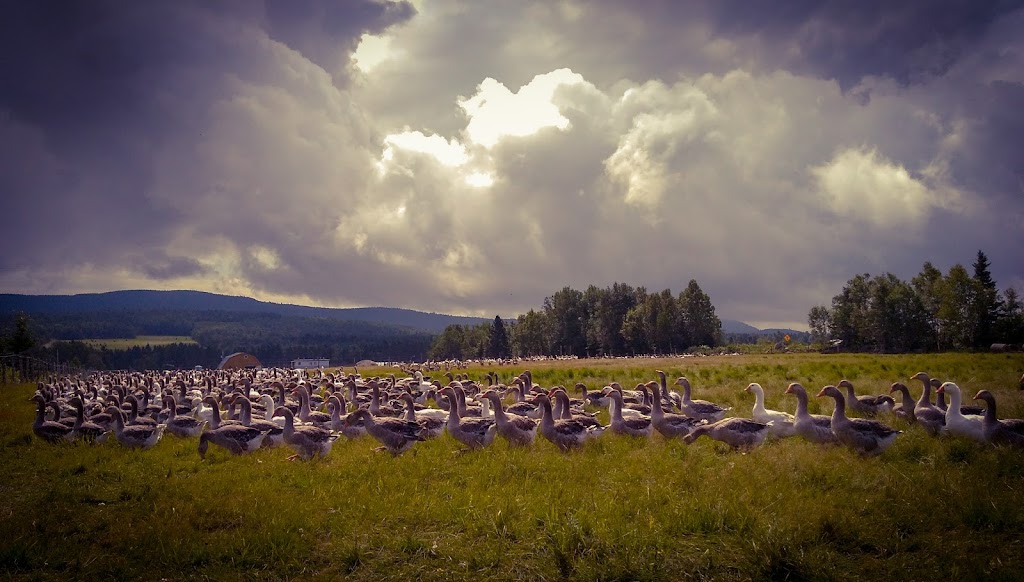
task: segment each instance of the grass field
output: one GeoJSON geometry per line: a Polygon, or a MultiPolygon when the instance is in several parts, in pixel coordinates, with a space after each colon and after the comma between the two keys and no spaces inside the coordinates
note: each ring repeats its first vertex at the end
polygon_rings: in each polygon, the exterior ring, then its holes
{"type": "Polygon", "coordinates": [[[100,348],[105,347],[110,350],[126,350],[135,347],[143,347],[147,345],[154,347],[179,343],[186,344],[197,344],[190,336],[136,336],[138,337],[127,339],[86,339],[81,341],[93,347],[100,348]]]}
{"type": "MultiPolygon", "coordinates": [[[[237,458],[214,446],[202,462],[193,441],[166,438],[151,451],[125,450],[116,444],[52,446],[32,437],[32,385],[5,386],[0,404],[0,537],[0,571],[14,579],[84,578],[125,579],[437,579],[619,580],[752,579],[826,580],[1021,579],[1024,571],[1024,453],[951,438],[936,439],[891,417],[886,422],[906,431],[881,457],[864,459],[840,447],[824,448],[795,439],[773,442],[742,455],[704,438],[689,446],[659,437],[643,441],[609,435],[565,456],[541,438],[532,450],[512,450],[501,440],[488,449],[462,454],[450,436],[419,444],[400,458],[374,452],[375,440],[338,441],[326,460],[289,463],[285,450],[265,450],[237,458]]],[[[846,376],[862,395],[879,392],[921,370],[958,383],[969,397],[982,387],[996,393],[1001,417],[1024,417],[1024,394],[1016,388],[1024,366],[1022,355],[962,354],[899,356],[792,354],[662,360],[610,360],[528,364],[536,382],[546,386],[581,381],[596,389],[615,379],[625,387],[654,378],[655,368],[690,377],[696,397],[731,404],[736,414],[749,417],[754,398],[742,389],[752,380],[765,386],[768,408],[794,411],[795,399],[782,393],[788,381],[802,381],[811,393],[846,376]]],[[[812,412],[831,412],[831,401],[811,397],[812,412]]],[[[495,369],[506,379],[524,367],[495,369]]],[[[474,377],[483,377],[483,368],[467,370],[474,377]]]]}

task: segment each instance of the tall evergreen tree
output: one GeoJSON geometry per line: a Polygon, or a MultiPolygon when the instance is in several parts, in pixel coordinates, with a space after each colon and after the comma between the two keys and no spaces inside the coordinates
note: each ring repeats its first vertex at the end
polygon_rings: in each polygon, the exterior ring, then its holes
{"type": "Polygon", "coordinates": [[[34,347],[36,342],[29,328],[29,316],[23,313],[19,313],[16,317],[14,332],[8,341],[9,349],[14,353],[22,353],[34,347]]]}
{"type": "Polygon", "coordinates": [[[494,358],[505,358],[510,356],[509,338],[504,323],[500,317],[496,315],[490,328],[488,356],[494,358]]]}
{"type": "Polygon", "coordinates": [[[930,349],[942,350],[943,346],[942,341],[943,335],[938,317],[938,313],[942,302],[941,292],[943,277],[942,273],[927,260],[923,266],[921,272],[911,280],[911,285],[918,296],[925,310],[927,323],[930,329],[931,341],[925,345],[930,349]]]}
{"type": "Polygon", "coordinates": [[[698,345],[715,346],[721,343],[721,322],[715,313],[715,309],[708,295],[703,292],[696,280],[691,279],[686,289],[680,293],[679,302],[692,345],[698,345]]]}
{"type": "Polygon", "coordinates": [[[1002,308],[1002,299],[999,294],[996,284],[991,274],[989,260],[983,251],[979,250],[977,254],[976,260],[973,264],[974,272],[973,278],[979,285],[975,306],[977,321],[974,338],[974,346],[980,348],[987,347],[993,342],[996,323],[1000,316],[1002,308]]]}

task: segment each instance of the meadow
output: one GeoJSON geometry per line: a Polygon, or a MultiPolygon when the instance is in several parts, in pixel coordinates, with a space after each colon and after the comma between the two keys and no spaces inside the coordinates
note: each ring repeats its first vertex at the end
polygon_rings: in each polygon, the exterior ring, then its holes
{"type": "MultiPolygon", "coordinates": [[[[11,579],[225,579],[570,580],[823,580],[1020,579],[1024,574],[1024,450],[997,448],[951,437],[935,438],[890,416],[884,422],[905,431],[880,458],[863,458],[841,447],[820,447],[795,438],[771,442],[742,455],[715,441],[639,440],[608,434],[567,455],[540,438],[531,450],[511,449],[500,439],[488,449],[464,453],[449,435],[419,444],[398,458],[376,452],[373,439],[337,440],[328,458],[307,462],[286,460],[289,451],[271,448],[236,458],[216,446],[200,461],[195,442],[166,436],[152,451],[126,450],[113,441],[102,445],[49,445],[32,436],[32,384],[0,387],[0,494],[0,570],[11,579]]],[[[801,381],[811,394],[811,413],[831,413],[831,399],[812,397],[821,386],[848,378],[862,395],[887,392],[891,382],[902,379],[917,397],[921,386],[906,379],[919,370],[959,384],[968,399],[980,388],[995,393],[1001,417],[1024,417],[1024,395],[1016,384],[1024,370],[1022,354],[853,355],[776,354],[673,359],[588,360],[524,363],[517,367],[460,369],[477,379],[493,368],[505,380],[527,368],[542,386],[583,382],[596,389],[614,380],[626,387],[655,378],[655,368],[691,379],[695,397],[733,406],[733,415],[749,417],[754,397],[742,390],[752,380],[764,385],[767,407],[793,412],[796,399],[783,393],[788,381],[801,381]]],[[[364,377],[392,371],[360,368],[364,377]]]]}
{"type": "Polygon", "coordinates": [[[137,347],[153,346],[152,347],[176,344],[196,344],[195,340],[188,336],[137,336],[134,338],[110,339],[86,339],[81,341],[86,344],[96,348],[105,348],[109,350],[125,350],[137,347]]]}

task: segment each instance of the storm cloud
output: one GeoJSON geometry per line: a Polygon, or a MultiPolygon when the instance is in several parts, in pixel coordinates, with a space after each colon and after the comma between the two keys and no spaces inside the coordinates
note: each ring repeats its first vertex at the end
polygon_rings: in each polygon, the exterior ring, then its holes
{"type": "Polygon", "coordinates": [[[1001,286],[1024,286],[1024,179],[1020,143],[1024,122],[1024,8],[1009,2],[780,2],[758,8],[737,2],[477,2],[277,1],[255,2],[46,2],[14,4],[0,25],[4,88],[0,95],[0,213],[8,219],[0,234],[0,285],[8,293],[70,293],[132,288],[191,288],[289,302],[337,306],[383,305],[462,314],[511,316],[534,307],[559,288],[620,283],[677,291],[695,277],[724,318],[803,327],[809,307],[826,302],[856,273],[889,271],[910,279],[927,259],[943,269],[985,250],[1001,286]]]}

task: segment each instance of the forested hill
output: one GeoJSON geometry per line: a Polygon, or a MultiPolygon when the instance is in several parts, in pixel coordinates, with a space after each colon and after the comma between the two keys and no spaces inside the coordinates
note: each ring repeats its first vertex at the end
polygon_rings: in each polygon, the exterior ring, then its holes
{"type": "Polygon", "coordinates": [[[0,316],[20,311],[31,314],[69,314],[95,312],[140,311],[176,311],[199,312],[208,311],[257,313],[306,318],[326,318],[344,321],[359,321],[410,328],[414,330],[435,333],[442,331],[450,324],[477,325],[491,320],[484,318],[466,317],[416,311],[407,309],[380,307],[358,308],[324,308],[265,302],[246,297],[222,295],[197,291],[184,291],[129,290],[90,294],[64,295],[34,295],[0,294],[0,316]]]}

